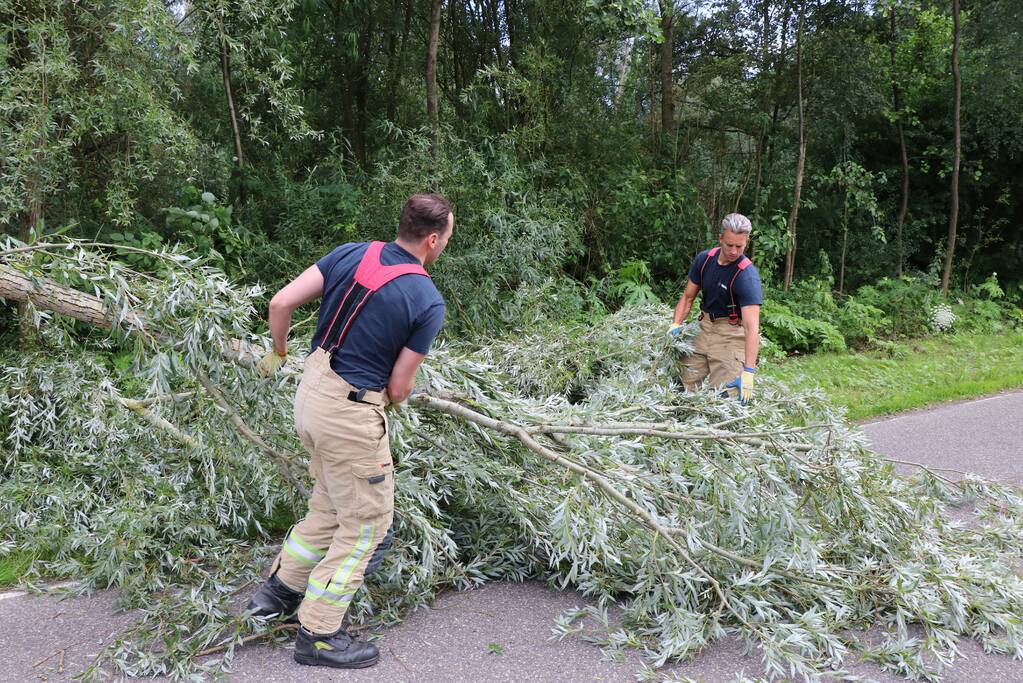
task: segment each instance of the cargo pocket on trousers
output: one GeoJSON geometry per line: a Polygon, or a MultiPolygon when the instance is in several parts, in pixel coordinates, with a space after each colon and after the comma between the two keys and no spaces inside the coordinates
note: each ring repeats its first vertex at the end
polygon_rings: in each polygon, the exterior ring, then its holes
{"type": "Polygon", "coordinates": [[[394,489],[393,474],[389,463],[385,468],[378,465],[366,465],[352,464],[356,501],[356,516],[361,519],[370,519],[389,514],[393,508],[393,493],[394,489]]]}

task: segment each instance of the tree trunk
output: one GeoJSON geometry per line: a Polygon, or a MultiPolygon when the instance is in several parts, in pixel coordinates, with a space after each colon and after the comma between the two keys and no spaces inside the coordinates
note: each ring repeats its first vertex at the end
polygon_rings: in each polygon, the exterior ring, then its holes
{"type": "MultiPolygon", "coordinates": [[[[106,329],[111,329],[117,326],[130,334],[143,333],[158,340],[164,339],[159,331],[147,327],[148,321],[130,310],[124,311],[118,307],[107,305],[101,298],[70,288],[44,277],[29,276],[10,266],[0,263],[0,298],[67,316],[80,321],[106,329]],[[120,311],[120,315],[115,318],[115,311],[120,311]]],[[[226,340],[222,353],[226,359],[245,365],[254,366],[265,351],[243,340],[226,340]]],[[[300,360],[289,358],[287,362],[299,370],[300,360]]]]}
{"type": "Polygon", "coordinates": [[[909,164],[904,132],[901,94],[896,73],[897,37],[896,9],[893,4],[890,14],[891,41],[890,46],[890,52],[892,72],[893,105],[895,110],[895,125],[899,141],[902,166],[902,179],[900,207],[897,220],[896,248],[898,261],[896,270],[897,276],[903,275],[904,257],[904,250],[903,229],[908,208],[909,192],[909,164]]]}
{"type": "MultiPolygon", "coordinates": [[[[401,77],[404,71],[405,57],[407,53],[407,44],[411,29],[412,9],[410,0],[404,0],[404,22],[399,51],[390,74],[387,96],[387,120],[393,123],[396,119],[397,101],[397,92],[401,77]]],[[[392,49],[396,41],[392,34],[392,49]]]]}
{"type": "Polygon", "coordinates": [[[614,107],[616,111],[619,109],[621,100],[623,94],[631,63],[634,39],[630,37],[626,37],[622,42],[618,52],[616,73],[617,79],[614,96],[614,107]]]}
{"type": "Polygon", "coordinates": [[[398,27],[397,17],[401,6],[401,0],[393,0],[391,9],[392,15],[390,19],[390,25],[387,31],[387,56],[386,69],[387,85],[385,101],[386,105],[386,117],[388,121],[393,121],[393,111],[395,106],[396,88],[395,78],[397,74],[398,27]]]}
{"type": "MultiPolygon", "coordinates": [[[[35,235],[37,240],[44,215],[43,194],[43,167],[46,162],[46,146],[49,114],[48,109],[48,88],[46,76],[47,71],[46,62],[47,54],[45,37],[39,40],[39,57],[41,62],[39,90],[39,124],[34,136],[31,161],[32,169],[26,184],[26,197],[28,205],[25,220],[21,226],[19,238],[24,243],[30,243],[35,235]]],[[[19,302],[18,313],[19,340],[22,347],[31,348],[38,343],[39,337],[34,325],[31,310],[27,302],[19,302]]]]}
{"type": "Polygon", "coordinates": [[[663,41],[660,47],[660,75],[661,97],[661,128],[666,142],[670,143],[674,135],[673,61],[673,25],[674,15],[673,0],[660,0],[661,21],[660,22],[663,35],[663,41]]]}
{"type": "Polygon", "coordinates": [[[499,15],[498,0],[490,0],[486,5],[488,16],[493,34],[493,48],[497,66],[501,68],[505,67],[507,63],[502,46],[502,36],[501,25],[499,15]]]}
{"type": "Polygon", "coordinates": [[[761,93],[761,109],[765,115],[765,120],[761,125],[756,154],[756,170],[754,196],[754,216],[759,216],[762,204],[761,191],[764,161],[768,139],[768,124],[766,119],[769,109],[770,98],[769,85],[767,77],[770,67],[770,54],[769,50],[770,40],[773,35],[770,25],[770,0],[763,0],[761,8],[762,24],[761,45],[762,51],[759,77],[763,83],[761,93]]]}
{"type": "Polygon", "coordinates": [[[807,138],[804,107],[802,69],[802,38],[804,14],[804,4],[801,0],[799,7],[799,13],[796,40],[796,49],[799,145],[793,200],[787,222],[790,241],[790,248],[786,256],[783,290],[790,290],[794,272],[794,266],[797,249],[797,224],[805,165],[807,138]]]}
{"type": "Polygon", "coordinates": [[[780,116],[781,99],[777,91],[782,78],[782,72],[787,60],[789,25],[791,14],[791,3],[784,1],[782,19],[780,23],[781,31],[778,57],[775,61],[774,76],[771,88],[773,99],[770,127],[767,142],[766,164],[769,170],[773,167],[773,161],[776,148],[775,142],[780,116]]]}
{"type": "Polygon", "coordinates": [[[843,217],[842,221],[843,227],[843,238],[841,254],[839,284],[838,290],[840,294],[844,292],[844,280],[847,250],[848,230],[849,196],[848,186],[843,188],[845,195],[843,209],[843,217]]]}
{"type": "Polygon", "coordinates": [[[436,67],[441,18],[442,0],[433,0],[426,65],[426,81],[427,115],[435,147],[439,136],[439,119],[437,93],[436,67]]]}
{"type": "MultiPolygon", "coordinates": [[[[64,286],[45,278],[27,276],[13,267],[0,264],[0,297],[20,304],[26,307],[30,306],[68,316],[87,323],[108,329],[114,327],[114,320],[111,313],[101,300],[95,297],[64,286]]],[[[138,319],[134,314],[128,314],[127,321],[129,325],[136,326],[138,319]]]]}
{"type": "Polygon", "coordinates": [[[516,24],[517,18],[515,8],[511,6],[513,0],[503,0],[502,4],[505,22],[507,28],[509,43],[509,59],[512,66],[515,70],[519,70],[519,35],[518,28],[516,24]]]}
{"type": "Polygon", "coordinates": [[[367,146],[368,111],[369,69],[370,55],[375,29],[375,12],[369,11],[367,19],[367,25],[361,33],[358,40],[358,56],[353,69],[353,78],[355,113],[352,144],[354,154],[360,166],[365,167],[367,162],[368,155],[367,146]]]}
{"type": "Polygon", "coordinates": [[[233,136],[235,155],[235,166],[232,174],[235,178],[239,202],[245,202],[245,189],[242,176],[244,167],[244,156],[242,147],[239,120],[233,97],[230,72],[229,54],[223,22],[218,19],[220,44],[220,57],[223,82],[233,136]]]}
{"type": "Polygon", "coordinates": [[[951,183],[951,205],[950,209],[948,238],[946,248],[946,255],[942,278],[942,292],[947,296],[949,289],[956,237],[959,203],[959,179],[961,159],[961,139],[960,116],[961,90],[961,76],[959,66],[960,32],[960,5],[959,0],[953,0],[953,46],[951,59],[953,78],[953,161],[951,183]]]}

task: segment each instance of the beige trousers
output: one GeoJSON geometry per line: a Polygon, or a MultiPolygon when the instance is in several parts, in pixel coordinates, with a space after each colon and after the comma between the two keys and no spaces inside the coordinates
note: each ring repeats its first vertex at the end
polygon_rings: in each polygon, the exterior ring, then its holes
{"type": "Polygon", "coordinates": [[[700,331],[695,338],[693,353],[683,360],[684,367],[682,381],[687,391],[695,391],[706,379],[712,387],[718,387],[733,380],[741,374],[745,363],[745,334],[743,326],[729,324],[727,317],[712,321],[707,317],[700,321],[700,331]]]}
{"type": "Polygon", "coordinates": [[[271,569],[286,586],[306,593],[298,611],[299,622],[309,631],[323,635],[337,631],[354,595],[363,582],[367,565],[392,525],[394,488],[393,465],[389,449],[384,408],[386,396],[374,392],[364,398],[381,404],[360,403],[349,400],[349,394],[354,388],[331,369],[328,354],[320,348],[308,356],[294,406],[296,427],[300,440],[310,455],[310,472],[315,482],[309,501],[308,513],[289,533],[271,569]]]}

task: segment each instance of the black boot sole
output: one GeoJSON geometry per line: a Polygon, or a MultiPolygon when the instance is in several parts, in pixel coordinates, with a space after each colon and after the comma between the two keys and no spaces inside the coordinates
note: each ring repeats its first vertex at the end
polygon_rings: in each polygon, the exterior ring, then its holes
{"type": "Polygon", "coordinates": [[[335,663],[319,659],[315,657],[308,657],[295,653],[294,660],[299,664],[309,666],[323,666],[340,669],[356,669],[367,668],[376,664],[379,660],[379,655],[370,660],[345,664],[335,663]]]}

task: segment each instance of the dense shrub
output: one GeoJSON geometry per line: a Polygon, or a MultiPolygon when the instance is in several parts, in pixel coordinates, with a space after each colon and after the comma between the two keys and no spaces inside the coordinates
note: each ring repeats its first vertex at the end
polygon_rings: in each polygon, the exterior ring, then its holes
{"type": "Polygon", "coordinates": [[[826,321],[803,317],[797,314],[785,304],[767,299],[764,303],[761,320],[764,335],[787,351],[811,352],[816,351],[841,351],[846,349],[846,342],[838,328],[826,321]]]}
{"type": "Polygon", "coordinates": [[[786,352],[803,352],[844,350],[848,344],[861,345],[869,342],[889,325],[884,312],[849,295],[839,304],[832,289],[832,280],[828,277],[811,277],[796,282],[788,292],[768,290],[765,295],[765,303],[762,315],[762,326],[766,337],[786,352]]]}
{"type": "Polygon", "coordinates": [[[889,319],[888,332],[895,335],[916,336],[927,334],[931,331],[930,320],[933,307],[940,300],[940,293],[922,277],[904,276],[900,278],[883,278],[873,285],[862,286],[856,293],[856,297],[859,302],[880,309],[889,319]]]}

